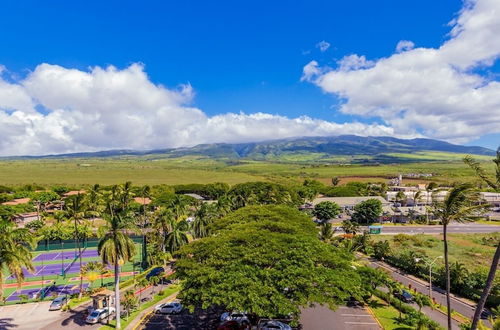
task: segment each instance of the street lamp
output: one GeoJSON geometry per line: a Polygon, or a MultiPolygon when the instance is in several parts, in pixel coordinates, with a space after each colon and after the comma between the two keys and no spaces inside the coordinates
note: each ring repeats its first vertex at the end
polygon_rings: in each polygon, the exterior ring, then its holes
{"type": "Polygon", "coordinates": [[[415,262],[418,262],[423,261],[428,267],[429,265],[429,297],[432,301],[432,267],[433,265],[438,259],[442,259],[444,257],[442,256],[438,256],[431,262],[430,263],[424,259],[420,258],[415,258],[415,262]]]}

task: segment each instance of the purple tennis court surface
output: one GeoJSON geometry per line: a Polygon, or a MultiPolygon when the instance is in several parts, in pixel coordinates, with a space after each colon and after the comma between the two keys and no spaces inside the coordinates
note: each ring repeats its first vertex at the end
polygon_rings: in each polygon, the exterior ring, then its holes
{"type": "MultiPolygon", "coordinates": [[[[51,264],[42,266],[40,265],[35,266],[35,270],[32,274],[23,267],[23,273],[25,278],[29,278],[42,276],[54,276],[61,275],[63,267],[65,274],[74,274],[80,272],[80,268],[79,261],[77,260],[72,264],[69,262],[64,263],[63,265],[59,264],[51,264]]],[[[82,266],[88,263],[82,260],[82,266]]],[[[10,276],[9,279],[13,277],[10,276]]]]}
{"type": "MultiPolygon", "coordinates": [[[[68,294],[69,295],[79,292],[79,284],[69,284],[67,285],[61,285],[49,287],[47,288],[47,292],[45,296],[49,298],[55,294],[60,295],[64,295],[68,294]]],[[[7,299],[7,301],[11,301],[20,300],[20,295],[27,295],[29,299],[37,298],[37,296],[40,292],[42,288],[37,288],[35,289],[24,289],[17,291],[13,292],[7,299]]],[[[87,283],[83,283],[83,289],[85,290],[90,285],[87,283]]]]}
{"type": "MultiPolygon", "coordinates": [[[[74,259],[75,257],[75,251],[71,251],[67,250],[66,251],[60,252],[44,252],[36,256],[33,260],[34,262],[47,261],[74,259]]],[[[98,257],[98,251],[94,249],[90,250],[86,249],[87,250],[82,251],[82,258],[93,258],[98,257]]]]}

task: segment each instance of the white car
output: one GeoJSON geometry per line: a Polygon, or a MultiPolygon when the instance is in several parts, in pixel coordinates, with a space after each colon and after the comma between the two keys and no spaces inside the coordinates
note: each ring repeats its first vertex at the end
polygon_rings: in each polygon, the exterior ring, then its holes
{"type": "Polygon", "coordinates": [[[114,307],[109,308],[109,309],[106,307],[101,309],[97,309],[93,311],[88,315],[86,319],[86,323],[93,324],[95,324],[106,318],[110,315],[112,315],[115,311],[114,307]]]}
{"type": "Polygon", "coordinates": [[[270,321],[265,321],[259,325],[258,329],[261,330],[292,330],[291,326],[282,322],[274,320],[268,320],[270,321]]]}
{"type": "Polygon", "coordinates": [[[232,312],[226,312],[222,314],[220,319],[222,322],[229,321],[235,321],[239,323],[240,324],[245,322],[246,323],[250,323],[250,321],[248,317],[245,312],[234,311],[232,312]]]}
{"type": "Polygon", "coordinates": [[[156,313],[167,314],[180,314],[183,308],[182,304],[178,302],[170,302],[168,303],[162,304],[155,307],[155,311],[156,313]]]}

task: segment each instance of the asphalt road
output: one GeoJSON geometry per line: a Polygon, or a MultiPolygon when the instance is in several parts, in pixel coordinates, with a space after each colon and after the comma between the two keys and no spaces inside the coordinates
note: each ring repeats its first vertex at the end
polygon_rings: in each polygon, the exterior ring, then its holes
{"type": "MultiPolygon", "coordinates": [[[[375,268],[383,268],[389,271],[392,277],[397,281],[423,294],[428,295],[429,291],[429,284],[423,284],[421,280],[414,279],[407,274],[390,266],[385,263],[371,259],[370,260],[369,266],[375,268]]],[[[475,309],[475,305],[469,304],[451,295],[451,305],[452,309],[469,318],[473,317],[475,309]]],[[[438,287],[433,286],[432,295],[433,299],[440,304],[446,306],[446,298],[445,291],[438,287]]],[[[432,318],[441,323],[442,323],[439,316],[432,318]]],[[[487,326],[490,323],[486,320],[482,320],[487,326]]]]}
{"type": "MultiPolygon", "coordinates": [[[[436,225],[425,225],[421,226],[405,225],[399,226],[383,226],[382,233],[380,234],[397,234],[401,233],[410,234],[438,234],[442,233],[442,226],[436,225]]],[[[469,233],[487,233],[500,232],[500,225],[488,225],[472,223],[466,223],[462,224],[452,224],[448,226],[448,233],[461,233],[465,234],[469,233]]],[[[368,227],[362,227],[362,230],[368,230],[368,227]]]]}
{"type": "Polygon", "coordinates": [[[302,324],[303,330],[379,330],[381,329],[370,313],[363,307],[351,307],[341,306],[335,311],[330,310],[328,307],[322,306],[317,306],[301,310],[300,323],[302,324]]]}

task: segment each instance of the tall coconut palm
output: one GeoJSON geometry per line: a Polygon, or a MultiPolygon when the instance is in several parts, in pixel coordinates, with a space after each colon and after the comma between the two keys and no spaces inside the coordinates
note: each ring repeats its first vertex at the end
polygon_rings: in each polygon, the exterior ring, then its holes
{"type": "Polygon", "coordinates": [[[431,200],[430,198],[432,195],[433,190],[436,189],[437,185],[435,182],[430,182],[430,183],[426,185],[426,193],[427,191],[426,198],[426,205],[427,203],[426,210],[426,223],[429,224],[429,207],[431,200]]]}
{"type": "MultiPolygon", "coordinates": [[[[487,299],[491,291],[500,259],[500,242],[499,242],[492,261],[485,286],[477,305],[471,325],[471,329],[475,330],[477,328],[481,314],[487,299]]],[[[472,168],[480,179],[497,192],[500,192],[500,146],[497,150],[496,157],[493,161],[495,165],[495,179],[491,179],[486,172],[476,160],[469,156],[468,155],[463,161],[472,168]]]]}
{"type": "Polygon", "coordinates": [[[192,233],[195,238],[202,238],[208,236],[209,232],[208,231],[208,227],[212,222],[215,216],[214,206],[206,203],[202,203],[196,210],[194,216],[194,220],[191,225],[192,233]]]}
{"type": "Polygon", "coordinates": [[[114,266],[115,303],[116,317],[116,328],[121,329],[120,316],[120,309],[119,266],[121,262],[126,262],[132,260],[135,253],[135,246],[133,240],[127,235],[127,231],[136,229],[131,218],[121,213],[115,213],[111,205],[109,207],[109,213],[104,218],[106,222],[105,226],[100,227],[98,232],[100,238],[98,246],[98,252],[104,264],[109,264],[114,266]]]}
{"type": "MultiPolygon", "coordinates": [[[[82,270],[82,257],[80,239],[79,230],[79,226],[85,214],[86,210],[86,206],[83,194],[78,193],[77,195],[71,196],[67,199],[65,204],[67,213],[69,217],[74,223],[74,229],[75,247],[78,251],[79,265],[79,269],[82,270]]],[[[83,291],[83,277],[80,272],[79,298],[81,298],[83,291]]]]}
{"type": "Polygon", "coordinates": [[[451,330],[451,314],[450,291],[450,271],[448,255],[447,226],[453,222],[463,222],[476,220],[479,214],[484,210],[484,206],[479,204],[480,198],[480,194],[469,184],[461,184],[451,189],[446,196],[443,202],[434,203],[434,216],[441,220],[443,228],[443,239],[444,247],[445,269],[446,292],[448,325],[448,329],[451,330]]]}
{"type": "Polygon", "coordinates": [[[30,248],[34,248],[36,243],[35,235],[25,228],[18,228],[9,220],[0,217],[0,297],[3,297],[3,286],[5,273],[1,270],[7,269],[11,276],[13,276],[17,281],[20,286],[24,279],[23,267],[32,272],[35,270],[31,260],[32,258],[30,248]]]}
{"type": "Polygon", "coordinates": [[[142,252],[143,250],[142,259],[142,266],[145,267],[146,239],[146,233],[145,233],[147,222],[148,224],[147,209],[147,201],[151,196],[151,189],[149,185],[146,185],[141,188],[140,193],[140,194],[142,198],[142,222],[141,226],[142,242],[142,252]]]}
{"type": "Polygon", "coordinates": [[[177,220],[171,217],[168,221],[168,232],[165,238],[165,244],[168,252],[172,253],[177,250],[182,246],[188,243],[187,231],[189,226],[185,220],[177,220]]]}

